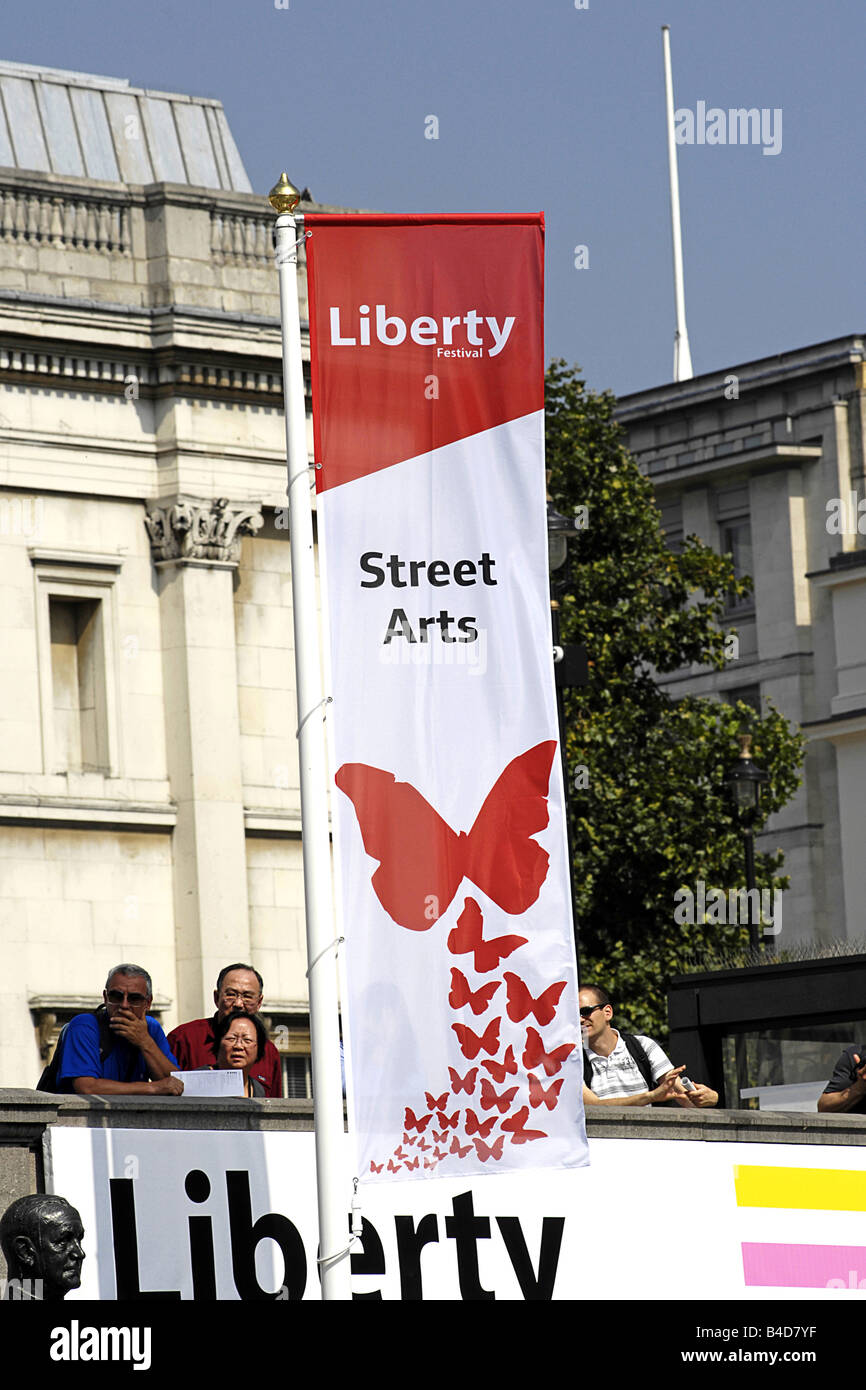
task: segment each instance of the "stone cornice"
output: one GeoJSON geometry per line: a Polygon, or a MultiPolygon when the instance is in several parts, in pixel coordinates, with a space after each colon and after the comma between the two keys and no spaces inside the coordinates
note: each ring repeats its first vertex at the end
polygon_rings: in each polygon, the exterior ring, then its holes
{"type": "Polygon", "coordinates": [[[186,563],[235,568],[239,562],[241,536],[254,534],[264,525],[261,504],[231,502],[228,498],[204,499],[179,494],[172,502],[161,501],[150,503],[145,518],[154,560],[158,565],[186,563]]]}

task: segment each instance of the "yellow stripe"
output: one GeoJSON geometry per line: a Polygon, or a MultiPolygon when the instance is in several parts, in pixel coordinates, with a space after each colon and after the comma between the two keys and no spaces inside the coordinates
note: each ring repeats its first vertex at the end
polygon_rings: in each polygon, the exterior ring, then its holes
{"type": "Polygon", "coordinates": [[[866,1211],[866,1171],[737,1165],[734,1169],[737,1206],[828,1210],[866,1211]]]}

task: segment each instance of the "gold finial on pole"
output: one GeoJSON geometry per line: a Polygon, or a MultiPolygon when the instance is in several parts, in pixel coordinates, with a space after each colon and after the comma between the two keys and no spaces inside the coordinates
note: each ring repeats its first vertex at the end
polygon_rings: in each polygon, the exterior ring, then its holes
{"type": "Polygon", "coordinates": [[[293,213],[300,201],[300,193],[289,180],[285,171],[283,171],[278,181],[270,192],[268,199],[271,205],[278,214],[293,213]]]}

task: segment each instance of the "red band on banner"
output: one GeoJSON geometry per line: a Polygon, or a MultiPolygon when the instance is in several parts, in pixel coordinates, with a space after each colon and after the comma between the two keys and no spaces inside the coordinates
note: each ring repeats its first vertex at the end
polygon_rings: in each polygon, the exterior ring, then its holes
{"type": "Polygon", "coordinates": [[[324,491],[543,409],[543,217],[455,217],[310,214],[306,217],[311,356],[317,491],[324,491]],[[438,264],[447,264],[447,275],[437,274],[438,264]]]}

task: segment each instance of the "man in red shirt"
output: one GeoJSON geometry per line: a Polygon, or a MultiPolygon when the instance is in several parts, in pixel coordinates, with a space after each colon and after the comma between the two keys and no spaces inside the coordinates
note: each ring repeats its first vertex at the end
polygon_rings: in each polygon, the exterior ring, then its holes
{"type": "MultiPolygon", "coordinates": [[[[263,998],[263,981],[261,975],[249,965],[237,963],[221,969],[213,996],[217,1012],[210,1018],[202,1018],[178,1026],[170,1033],[168,1041],[182,1071],[215,1065],[213,1028],[218,1019],[225,1017],[235,1009],[241,1008],[248,1014],[256,1014],[261,1007],[263,998]]],[[[280,1057],[272,1042],[268,1041],[262,1056],[249,1073],[263,1084],[265,1097],[280,1098],[282,1094],[280,1057]]]]}

